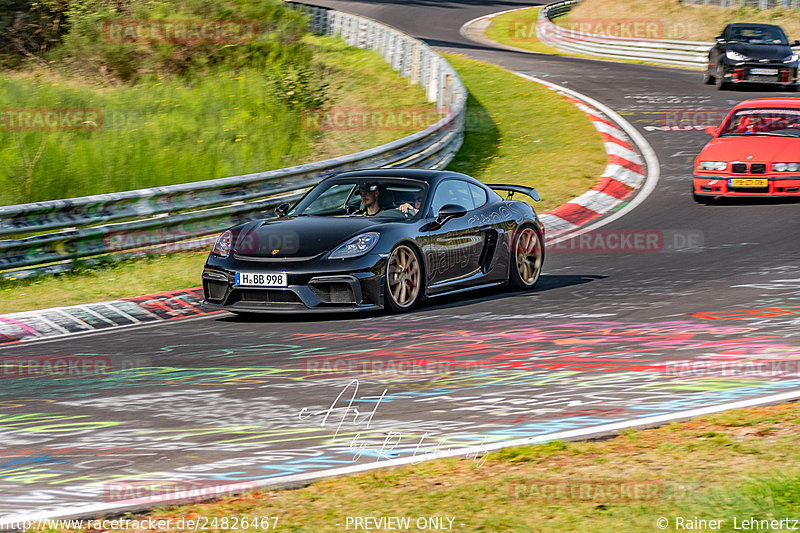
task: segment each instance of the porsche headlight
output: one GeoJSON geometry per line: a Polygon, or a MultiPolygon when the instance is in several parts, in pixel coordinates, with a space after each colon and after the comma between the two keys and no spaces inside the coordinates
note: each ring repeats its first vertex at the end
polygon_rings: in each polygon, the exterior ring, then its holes
{"type": "Polygon", "coordinates": [[[725,171],[727,167],[727,162],[705,161],[700,161],[697,168],[700,170],[725,171]]]}
{"type": "Polygon", "coordinates": [[[232,236],[232,232],[229,230],[225,230],[217,239],[211,252],[222,257],[228,257],[230,253],[231,248],[232,236]]]}
{"type": "Polygon", "coordinates": [[[747,61],[748,58],[742,54],[731,50],[727,50],[729,51],[726,51],[726,57],[731,60],[736,61],[747,61]]]}
{"type": "Polygon", "coordinates": [[[798,54],[792,54],[792,55],[785,57],[783,60],[784,63],[788,63],[797,62],[800,57],[798,54]]]}
{"type": "Polygon", "coordinates": [[[377,244],[379,237],[379,233],[375,232],[369,232],[357,236],[350,239],[338,247],[329,255],[329,259],[343,259],[357,257],[361,256],[367,253],[377,244]]]}
{"type": "Polygon", "coordinates": [[[778,163],[775,163],[772,165],[773,171],[780,172],[795,172],[800,171],[800,162],[782,162],[778,163]]]}

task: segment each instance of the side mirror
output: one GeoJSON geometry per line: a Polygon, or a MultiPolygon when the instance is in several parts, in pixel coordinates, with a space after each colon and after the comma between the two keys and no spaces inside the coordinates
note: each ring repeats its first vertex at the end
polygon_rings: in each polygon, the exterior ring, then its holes
{"type": "Polygon", "coordinates": [[[437,215],[436,219],[436,223],[440,226],[444,224],[448,219],[464,216],[466,213],[466,209],[460,205],[454,204],[444,204],[440,209],[437,215]]]}
{"type": "Polygon", "coordinates": [[[291,204],[289,203],[282,203],[275,209],[275,213],[279,216],[282,217],[287,215],[291,209],[291,204]]]}
{"type": "Polygon", "coordinates": [[[715,136],[719,133],[719,128],[715,126],[709,126],[705,128],[705,132],[710,135],[715,136]]]}
{"type": "Polygon", "coordinates": [[[800,46],[800,40],[795,40],[792,45],[793,47],[797,47],[800,46]]]}

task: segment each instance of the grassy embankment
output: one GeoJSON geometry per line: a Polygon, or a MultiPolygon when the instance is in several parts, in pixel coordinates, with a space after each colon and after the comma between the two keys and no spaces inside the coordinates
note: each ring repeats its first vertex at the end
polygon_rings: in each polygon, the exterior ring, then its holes
{"type": "MultiPolygon", "coordinates": [[[[593,185],[604,168],[606,159],[600,136],[583,113],[563,98],[537,84],[525,80],[494,66],[457,56],[448,56],[469,90],[467,130],[464,145],[448,168],[473,175],[485,181],[525,184],[536,186],[544,200],[535,206],[540,213],[551,209],[582,193],[593,185]]],[[[90,269],[79,273],[29,280],[0,281],[0,313],[89,302],[197,286],[206,252],[128,261],[104,268],[90,269]]],[[[378,107],[396,102],[395,93],[385,90],[368,90],[360,95],[365,98],[371,95],[382,100],[373,100],[368,105],[378,107]]],[[[374,75],[366,68],[351,88],[356,89],[359,81],[374,75]]]]}
{"type": "MultiPolygon", "coordinates": [[[[303,120],[304,109],[288,105],[269,90],[275,82],[272,74],[253,68],[215,67],[211,73],[189,79],[174,77],[141,81],[137,84],[102,86],[56,72],[29,71],[11,72],[0,80],[0,108],[98,108],[103,121],[96,131],[0,131],[0,204],[5,205],[128,190],[237,175],[290,166],[358,151],[413,133],[414,129],[332,129],[319,132],[303,120]]],[[[327,107],[342,108],[432,108],[422,92],[394,73],[377,54],[347,47],[340,39],[307,35],[301,40],[308,48],[319,71],[325,74],[327,107]]]]}
{"type": "Polygon", "coordinates": [[[630,430],[610,440],[567,443],[559,442],[507,449],[476,458],[436,460],[412,466],[375,471],[316,483],[300,490],[253,493],[209,503],[163,508],[144,515],[160,519],[279,516],[277,531],[342,532],[349,516],[409,516],[413,525],[418,516],[453,517],[453,531],[517,532],[521,533],[577,531],[610,532],[678,531],[676,517],[684,518],[684,530],[717,531],[767,530],[777,531],[791,528],[741,528],[744,520],[800,519],[800,404],[791,404],[732,411],[648,430],[630,430]],[[694,527],[695,520],[722,520],[718,528],[694,527]],[[660,518],[668,520],[666,529],[656,525],[660,518]]]}
{"type": "MultiPolygon", "coordinates": [[[[592,32],[603,33],[604,28],[615,29],[619,27],[615,22],[629,21],[629,31],[640,32],[643,37],[711,42],[721,31],[727,23],[744,21],[772,23],[782,26],[791,39],[800,39],[800,17],[797,10],[783,9],[759,10],[753,7],[724,8],[709,6],[688,6],[676,0],[649,0],[645,2],[638,0],[584,0],[565,15],[554,20],[557,25],[574,28],[576,24],[588,25],[592,32]],[[638,21],[643,23],[637,31],[631,24],[638,21]]],[[[540,53],[565,55],[597,59],[597,56],[567,53],[539,42],[536,33],[536,22],[540,7],[533,7],[493,17],[491,26],[484,32],[487,37],[500,43],[540,53]]],[[[645,63],[619,59],[624,62],[645,63]]]]}
{"type": "Polygon", "coordinates": [[[31,4],[29,25],[44,31],[51,25],[70,28],[52,39],[59,43],[43,52],[32,44],[36,37],[8,29],[21,51],[18,60],[0,45],[0,113],[0,206],[174,184],[281,168],[372,146],[412,133],[414,129],[377,128],[318,130],[305,118],[311,109],[382,107],[387,109],[433,107],[419,90],[398,77],[376,54],[349,48],[337,39],[312,36],[305,30],[305,17],[277,0],[216,0],[212,2],[86,0],[76,3],[31,4]],[[224,34],[221,30],[174,41],[141,38],[135,42],[119,42],[122,28],[148,28],[160,21],[211,21],[237,20],[252,21],[250,32],[224,34]],[[37,116],[36,110],[88,109],[91,120],[73,124],[66,132],[61,121],[49,129],[15,120],[15,108],[37,116]],[[35,17],[53,18],[46,25],[35,17]],[[120,31],[106,30],[119,25],[120,31]]]}

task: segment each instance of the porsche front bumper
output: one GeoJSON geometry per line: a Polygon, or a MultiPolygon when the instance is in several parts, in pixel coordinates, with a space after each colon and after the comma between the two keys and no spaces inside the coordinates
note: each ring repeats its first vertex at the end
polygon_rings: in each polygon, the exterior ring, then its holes
{"type": "Polygon", "coordinates": [[[204,296],[203,304],[206,309],[236,312],[268,313],[317,311],[322,312],[365,311],[383,308],[383,294],[385,258],[372,254],[359,258],[344,260],[313,259],[299,263],[290,261],[265,262],[235,258],[222,258],[211,254],[207,260],[202,277],[204,296]],[[236,272],[262,273],[267,274],[286,273],[288,284],[284,287],[262,287],[236,285],[236,272]]]}

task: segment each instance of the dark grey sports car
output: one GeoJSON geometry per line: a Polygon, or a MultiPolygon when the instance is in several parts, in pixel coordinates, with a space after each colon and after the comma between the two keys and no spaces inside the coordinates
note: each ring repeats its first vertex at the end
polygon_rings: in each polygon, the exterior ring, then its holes
{"type": "Polygon", "coordinates": [[[453,172],[412,169],[381,169],[345,172],[325,179],[303,196],[296,205],[283,204],[277,209],[278,218],[260,219],[236,226],[220,234],[207,260],[202,277],[206,307],[240,313],[267,312],[367,310],[385,308],[395,311],[408,311],[424,299],[467,290],[509,284],[520,289],[530,289],[538,282],[544,257],[544,228],[530,204],[512,199],[515,191],[539,199],[535,189],[510,185],[485,185],[469,176],[453,172]],[[492,188],[506,192],[505,200],[492,188]]]}
{"type": "Polygon", "coordinates": [[[704,83],[709,84],[715,83],[720,90],[730,85],[753,83],[766,84],[777,84],[789,90],[795,90],[797,86],[798,56],[790,47],[800,45],[799,41],[794,41],[791,45],[782,29],[776,25],[756,23],[731,23],[726,26],[722,34],[716,38],[716,45],[709,51],[707,68],[704,74],[704,83]]]}

